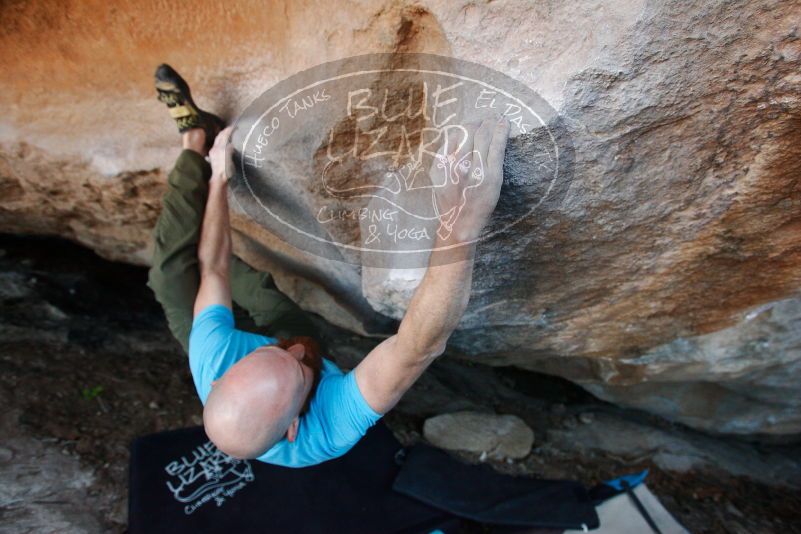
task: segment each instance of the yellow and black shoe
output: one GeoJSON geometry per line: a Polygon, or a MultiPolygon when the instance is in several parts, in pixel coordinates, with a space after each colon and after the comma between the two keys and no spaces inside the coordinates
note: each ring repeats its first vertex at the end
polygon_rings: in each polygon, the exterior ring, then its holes
{"type": "Polygon", "coordinates": [[[219,117],[198,108],[193,101],[188,84],[173,68],[166,64],[161,64],[155,72],[155,85],[159,100],[167,105],[171,116],[175,120],[180,134],[192,128],[203,128],[206,134],[206,149],[211,147],[217,134],[225,127],[224,121],[219,117]]]}

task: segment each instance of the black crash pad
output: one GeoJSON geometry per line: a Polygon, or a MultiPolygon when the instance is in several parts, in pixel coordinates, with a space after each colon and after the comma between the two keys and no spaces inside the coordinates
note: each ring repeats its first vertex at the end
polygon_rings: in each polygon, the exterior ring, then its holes
{"type": "Polygon", "coordinates": [[[296,469],[275,466],[256,461],[238,461],[220,452],[210,443],[201,426],[142,436],[132,443],[129,476],[129,530],[131,534],[181,533],[215,533],[236,534],[252,532],[267,533],[427,533],[438,529],[447,534],[457,531],[458,521],[451,515],[391,490],[399,469],[394,458],[401,447],[384,424],[379,423],[350,451],[342,457],[311,467],[296,469]]]}
{"type": "Polygon", "coordinates": [[[534,527],[561,531],[567,529],[593,529],[600,525],[594,504],[585,488],[578,482],[563,480],[548,480],[525,477],[515,477],[498,473],[486,465],[471,465],[463,463],[441,450],[422,444],[416,445],[406,452],[402,468],[394,483],[395,490],[432,506],[481,523],[511,527],[534,527]]]}

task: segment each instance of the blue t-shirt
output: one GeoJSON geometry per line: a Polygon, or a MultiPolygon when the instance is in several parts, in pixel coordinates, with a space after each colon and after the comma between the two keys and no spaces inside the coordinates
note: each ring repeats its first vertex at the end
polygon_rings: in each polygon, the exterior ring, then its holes
{"type": "MultiPolygon", "coordinates": [[[[307,412],[300,417],[298,433],[295,441],[291,443],[284,438],[257,459],[264,462],[289,467],[300,467],[312,465],[343,455],[352,447],[381,416],[368,405],[359,389],[353,371],[345,374],[327,359],[323,359],[323,365],[319,382],[307,412]]],[[[189,360],[191,372],[199,397],[204,405],[211,390],[211,382],[218,379],[236,362],[259,347],[277,343],[276,339],[235,329],[233,314],[226,306],[214,304],[205,308],[195,317],[189,339],[189,360]]]]}

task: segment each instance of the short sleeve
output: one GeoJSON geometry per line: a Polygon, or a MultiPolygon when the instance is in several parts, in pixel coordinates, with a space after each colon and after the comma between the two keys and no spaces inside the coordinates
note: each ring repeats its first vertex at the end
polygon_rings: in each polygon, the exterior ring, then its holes
{"type": "Polygon", "coordinates": [[[317,464],[341,456],[351,449],[382,416],[370,408],[358,387],[353,373],[344,374],[332,363],[324,359],[324,374],[312,399],[309,410],[301,418],[296,442],[289,443],[285,438],[257,459],[264,462],[290,467],[303,467],[317,464]]]}
{"type": "Polygon", "coordinates": [[[345,374],[338,374],[323,382],[317,392],[315,406],[311,407],[309,415],[316,419],[321,428],[320,437],[325,437],[324,449],[328,451],[329,457],[338,457],[346,452],[361,439],[370,427],[382,417],[368,405],[361,392],[355,379],[355,375],[352,371],[345,374]]]}

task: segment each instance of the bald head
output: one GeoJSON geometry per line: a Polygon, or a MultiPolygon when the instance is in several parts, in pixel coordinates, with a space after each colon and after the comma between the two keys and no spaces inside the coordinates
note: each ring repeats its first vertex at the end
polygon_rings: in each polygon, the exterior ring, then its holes
{"type": "Polygon", "coordinates": [[[293,428],[297,431],[297,419],[312,383],[311,369],[301,363],[305,351],[300,344],[286,350],[273,346],[260,347],[235,364],[214,384],[205,404],[203,416],[206,433],[214,444],[222,451],[237,458],[256,458],[289,433],[289,438],[294,439],[293,428]]]}

